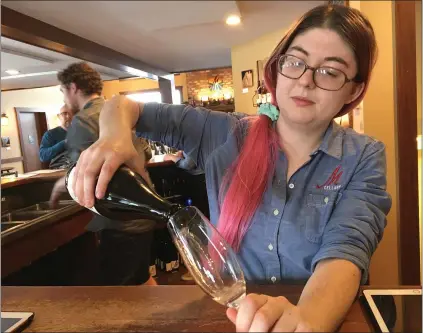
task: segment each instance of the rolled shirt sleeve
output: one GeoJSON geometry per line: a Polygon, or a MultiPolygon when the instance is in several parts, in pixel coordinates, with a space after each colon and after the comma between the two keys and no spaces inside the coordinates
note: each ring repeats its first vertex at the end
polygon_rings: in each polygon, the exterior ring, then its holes
{"type": "Polygon", "coordinates": [[[332,214],[324,230],[321,247],[312,261],[313,272],[318,262],[325,259],[345,259],[355,264],[362,272],[361,284],[367,283],[370,260],[378,244],[382,238],[387,222],[386,217],[391,207],[391,198],[386,189],[386,163],[385,148],[382,142],[376,141],[367,147],[355,172],[347,186],[340,196],[332,214]]]}
{"type": "Polygon", "coordinates": [[[227,139],[229,133],[238,120],[237,118],[223,112],[212,111],[201,107],[194,107],[187,105],[178,105],[155,103],[145,103],[142,113],[136,125],[136,129],[137,135],[151,140],[161,142],[166,145],[183,151],[194,161],[197,166],[204,170],[204,168],[207,158],[213,150],[223,144],[227,139]]]}

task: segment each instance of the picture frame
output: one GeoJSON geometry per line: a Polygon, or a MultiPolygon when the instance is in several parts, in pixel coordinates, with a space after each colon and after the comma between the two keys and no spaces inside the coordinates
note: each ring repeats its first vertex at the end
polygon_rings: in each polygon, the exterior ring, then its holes
{"type": "Polygon", "coordinates": [[[2,136],[1,139],[1,147],[4,148],[10,147],[10,137],[6,136],[2,136]]]}
{"type": "Polygon", "coordinates": [[[242,87],[245,88],[253,87],[254,85],[253,70],[251,69],[247,70],[245,70],[241,72],[242,82],[242,87]]]}
{"type": "Polygon", "coordinates": [[[257,69],[258,83],[261,83],[264,79],[264,67],[269,58],[270,57],[266,57],[266,58],[257,61],[257,69]]]}

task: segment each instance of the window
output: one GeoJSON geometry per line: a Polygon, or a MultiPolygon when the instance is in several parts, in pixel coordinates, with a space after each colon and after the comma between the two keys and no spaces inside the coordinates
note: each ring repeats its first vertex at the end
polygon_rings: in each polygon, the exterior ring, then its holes
{"type": "MultiPolygon", "coordinates": [[[[148,90],[143,92],[125,93],[126,96],[131,99],[137,102],[156,102],[161,103],[162,101],[161,94],[159,90],[148,90]]],[[[174,91],[174,92],[173,96],[174,104],[182,104],[182,87],[177,87],[174,91]]]]}

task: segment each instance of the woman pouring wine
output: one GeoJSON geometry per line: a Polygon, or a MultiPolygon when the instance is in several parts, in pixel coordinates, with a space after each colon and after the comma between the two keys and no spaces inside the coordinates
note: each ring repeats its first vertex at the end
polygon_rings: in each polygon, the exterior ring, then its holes
{"type": "Polygon", "coordinates": [[[370,259],[382,237],[391,203],[386,187],[385,149],[383,143],[334,124],[333,119],[349,112],[363,99],[376,58],[376,42],[371,24],[358,10],[339,5],[324,5],[310,10],[291,27],[272,53],[265,67],[265,83],[272,96],[273,106],[263,106],[256,117],[239,119],[229,114],[189,106],[152,103],[136,103],[124,97],[115,97],[106,103],[100,117],[100,139],[82,154],[75,171],[74,191],[81,204],[92,208],[95,197],[101,199],[112,176],[122,163],[143,175],[144,168],[131,142],[131,130],[135,129],[147,138],[184,151],[205,171],[212,224],[216,225],[226,240],[236,251],[247,281],[263,283],[306,283],[298,304],[291,304],[286,298],[252,294],[242,300],[238,309],[227,309],[227,316],[236,326],[237,331],[251,332],[277,331],[281,332],[331,331],[337,328],[355,298],[359,285],[367,282],[370,259]]]}

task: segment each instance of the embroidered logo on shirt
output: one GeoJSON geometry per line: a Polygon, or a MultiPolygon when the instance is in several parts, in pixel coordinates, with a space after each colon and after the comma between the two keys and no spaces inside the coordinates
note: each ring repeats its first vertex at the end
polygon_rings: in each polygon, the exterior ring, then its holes
{"type": "Polygon", "coordinates": [[[341,166],[338,166],[332,173],[329,177],[324,184],[320,185],[316,185],[317,190],[318,189],[331,190],[336,190],[342,187],[340,186],[342,185],[338,185],[339,180],[343,173],[343,171],[341,171],[341,166]]]}

